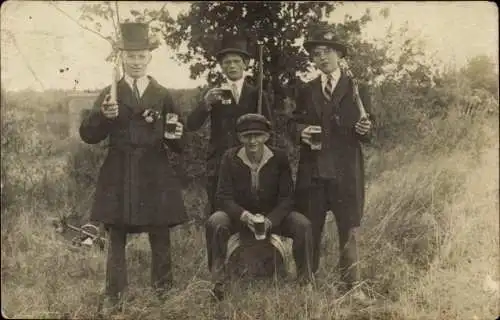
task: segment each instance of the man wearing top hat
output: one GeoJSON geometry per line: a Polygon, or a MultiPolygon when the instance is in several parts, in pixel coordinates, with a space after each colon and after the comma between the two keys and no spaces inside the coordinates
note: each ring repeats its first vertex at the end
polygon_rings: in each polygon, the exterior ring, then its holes
{"type": "Polygon", "coordinates": [[[207,245],[211,250],[209,263],[214,284],[213,292],[216,298],[223,299],[225,290],[226,274],[224,262],[227,254],[227,242],[233,233],[239,232],[241,238],[249,237],[253,239],[258,214],[264,215],[264,233],[280,234],[293,239],[293,254],[296,266],[298,281],[302,284],[310,284],[312,280],[311,260],[312,256],[312,241],[313,237],[310,221],[303,215],[293,210],[293,183],[290,164],[286,153],[266,145],[271,133],[271,124],[263,115],[250,113],[239,117],[235,128],[240,145],[226,151],[222,158],[216,194],[216,206],[218,210],[211,215],[207,221],[206,228],[207,245]]]}
{"type": "MultiPolygon", "coordinates": [[[[214,205],[215,191],[217,184],[217,174],[223,153],[228,149],[239,144],[235,130],[236,118],[246,113],[258,113],[258,88],[252,85],[245,80],[244,72],[248,67],[252,55],[248,52],[246,39],[238,36],[230,35],[223,38],[221,48],[216,54],[216,58],[222,70],[224,81],[220,87],[215,87],[207,90],[198,106],[188,116],[186,125],[187,129],[192,131],[197,130],[204,124],[206,120],[210,118],[210,134],[206,168],[207,182],[206,189],[208,200],[208,205],[205,211],[206,216],[213,213],[215,209],[214,205]]],[[[271,120],[270,108],[267,97],[263,93],[262,102],[262,113],[271,120]]]]}
{"type": "MultiPolygon", "coordinates": [[[[300,157],[297,175],[295,201],[296,209],[311,220],[314,238],[313,263],[313,272],[317,271],[319,267],[321,238],[326,212],[330,210],[334,213],[338,230],[340,251],[339,267],[341,275],[342,288],[346,290],[353,288],[360,279],[357,248],[358,229],[363,214],[364,198],[364,167],[361,143],[369,140],[372,124],[370,118],[362,118],[353,95],[353,81],[340,69],[337,61],[347,55],[347,47],[337,40],[334,33],[327,28],[317,28],[309,34],[304,43],[304,47],[309,54],[311,60],[320,71],[320,75],[315,79],[303,85],[298,91],[296,99],[296,108],[293,112],[291,127],[295,141],[300,145],[300,157]],[[317,143],[312,137],[315,131],[320,131],[317,143]]],[[[360,87],[359,92],[366,111],[370,110],[370,101],[366,87],[360,87]]],[[[366,296],[361,290],[353,291],[359,299],[365,300],[366,296]]]]}
{"type": "Polygon", "coordinates": [[[172,284],[170,241],[169,228],[187,221],[180,185],[168,157],[171,152],[180,153],[182,149],[183,125],[179,120],[173,122],[175,129],[167,132],[165,121],[167,115],[180,114],[168,91],[154,79],[146,74],[147,67],[152,58],[151,51],[158,47],[149,41],[148,36],[149,25],[141,23],[124,23],[120,25],[122,38],[119,47],[124,69],[124,76],[117,83],[117,102],[110,101],[110,86],[106,87],[99,95],[90,114],[82,120],[79,134],[85,143],[96,144],[108,138],[108,153],[100,170],[90,220],[103,224],[107,229],[109,242],[107,255],[106,276],[106,294],[114,305],[123,293],[127,283],[125,248],[127,234],[148,232],[152,252],[151,279],[153,287],[161,294],[172,284]]]}

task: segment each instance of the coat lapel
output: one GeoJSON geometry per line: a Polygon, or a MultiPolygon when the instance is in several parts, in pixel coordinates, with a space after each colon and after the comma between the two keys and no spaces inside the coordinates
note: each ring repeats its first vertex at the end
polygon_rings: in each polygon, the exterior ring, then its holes
{"type": "Polygon", "coordinates": [[[132,90],[125,80],[123,76],[119,82],[118,81],[117,87],[119,104],[129,108],[133,113],[136,105],[137,105],[135,101],[132,90]]]}
{"type": "Polygon", "coordinates": [[[141,113],[146,109],[154,106],[157,101],[162,95],[158,94],[160,87],[157,81],[153,78],[148,76],[149,80],[149,83],[140,99],[139,103],[137,103],[132,91],[132,90],[123,77],[118,84],[119,91],[120,103],[130,109],[134,114],[141,113]]]}
{"type": "Polygon", "coordinates": [[[332,94],[332,97],[331,101],[335,106],[339,106],[340,102],[345,95],[348,91],[349,87],[349,80],[347,76],[343,73],[342,73],[334,90],[332,94]]]}
{"type": "MultiPolygon", "coordinates": [[[[311,81],[311,85],[313,104],[318,118],[321,118],[322,114],[322,108],[325,102],[325,97],[323,93],[323,89],[321,83],[321,77],[319,76],[311,81]]],[[[333,91],[331,100],[327,103],[338,109],[341,101],[346,94],[349,90],[349,78],[343,73],[342,73],[333,91]]]]}
{"type": "Polygon", "coordinates": [[[141,100],[139,108],[143,110],[147,108],[151,108],[155,106],[158,101],[162,96],[163,95],[159,94],[161,90],[161,87],[157,81],[153,78],[149,76],[148,75],[149,80],[150,80],[148,85],[145,90],[141,98],[141,100]]]}
{"type": "Polygon", "coordinates": [[[237,104],[236,105],[240,108],[247,108],[249,101],[250,97],[251,99],[251,94],[254,89],[254,88],[247,83],[247,81],[244,81],[243,84],[239,100],[237,104]]]}

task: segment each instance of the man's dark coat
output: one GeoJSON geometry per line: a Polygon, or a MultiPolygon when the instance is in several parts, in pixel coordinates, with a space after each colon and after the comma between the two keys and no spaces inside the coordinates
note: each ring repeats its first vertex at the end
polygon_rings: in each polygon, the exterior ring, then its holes
{"type": "Polygon", "coordinates": [[[273,226],[278,227],[281,223],[284,217],[288,215],[292,210],[293,183],[289,161],[285,152],[275,149],[270,149],[273,155],[263,166],[259,173],[259,185],[258,190],[253,191],[251,185],[251,170],[238,155],[242,147],[235,147],[227,151],[223,157],[220,172],[219,181],[216,194],[217,208],[225,212],[233,221],[238,222],[243,211],[246,210],[254,214],[261,213],[269,218],[273,226]]]}
{"type": "MultiPolygon", "coordinates": [[[[342,204],[340,214],[349,217],[353,226],[359,225],[362,216],[364,203],[364,169],[363,156],[360,142],[369,140],[371,135],[363,136],[359,135],[355,132],[354,125],[360,118],[360,112],[353,98],[353,87],[352,82],[346,75],[342,73],[335,88],[330,101],[326,100],[323,93],[320,77],[306,83],[297,91],[296,108],[293,113],[290,129],[293,137],[300,146],[300,156],[297,175],[295,203],[296,209],[310,219],[313,225],[317,219],[308,210],[309,205],[308,191],[315,187],[315,179],[318,175],[318,151],[313,150],[299,139],[303,129],[309,125],[330,126],[328,149],[329,147],[335,161],[329,164],[334,168],[337,183],[339,187],[339,199],[342,204]]],[[[366,110],[370,114],[371,103],[365,87],[360,87],[360,94],[366,110]]]]}
{"type": "Polygon", "coordinates": [[[182,196],[180,183],[168,159],[168,152],[180,153],[182,149],[182,138],[178,140],[168,140],[163,137],[165,114],[171,112],[180,114],[167,90],[150,77],[150,82],[138,103],[130,87],[123,78],[117,83],[117,97],[119,108],[118,119],[110,120],[104,117],[100,111],[100,106],[106,96],[110,91],[110,87],[105,88],[98,97],[89,116],[84,119],[80,127],[80,136],[86,143],[96,144],[109,137],[108,154],[100,170],[91,216],[91,220],[101,222],[107,225],[130,226],[130,232],[143,232],[146,226],[175,226],[188,220],[182,196]],[[157,110],[161,118],[149,124],[142,115],[145,109],[157,110]]]}

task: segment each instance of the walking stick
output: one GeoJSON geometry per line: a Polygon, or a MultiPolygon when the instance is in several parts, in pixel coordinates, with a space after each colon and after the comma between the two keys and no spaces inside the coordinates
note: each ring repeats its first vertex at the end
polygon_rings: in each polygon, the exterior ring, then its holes
{"type": "Polygon", "coordinates": [[[340,59],[339,64],[339,65],[344,71],[348,77],[352,80],[353,84],[353,96],[359,110],[360,114],[360,119],[364,120],[369,118],[369,114],[367,113],[365,109],[359,93],[358,83],[345,59],[340,59]]]}
{"type": "MultiPolygon", "coordinates": [[[[264,91],[263,84],[264,72],[263,67],[264,69],[263,62],[263,47],[264,47],[263,43],[259,43],[258,45],[259,53],[258,52],[259,58],[259,70],[258,83],[259,81],[258,90],[258,104],[257,109],[259,114],[263,114],[263,110],[262,109],[263,105],[262,101],[263,97],[263,89],[264,91]]],[[[269,119],[268,119],[272,124],[274,128],[274,121],[273,116],[271,112],[269,104],[266,104],[269,119]]],[[[275,134],[272,134],[272,139],[271,137],[272,144],[275,148],[277,144],[277,138],[275,134]]]]}
{"type": "Polygon", "coordinates": [[[119,81],[120,73],[120,55],[118,51],[117,51],[113,60],[112,80],[111,84],[110,97],[110,102],[117,104],[117,82],[119,81]]]}
{"type": "Polygon", "coordinates": [[[260,43],[258,44],[259,50],[259,82],[258,109],[258,113],[262,115],[262,105],[263,85],[263,45],[264,44],[260,43]]]}

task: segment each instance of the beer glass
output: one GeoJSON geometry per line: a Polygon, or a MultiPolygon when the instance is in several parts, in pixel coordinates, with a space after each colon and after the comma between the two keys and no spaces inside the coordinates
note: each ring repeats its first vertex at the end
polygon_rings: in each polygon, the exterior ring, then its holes
{"type": "Polygon", "coordinates": [[[231,88],[228,87],[223,85],[220,89],[221,91],[221,103],[224,105],[228,105],[232,103],[232,98],[233,96],[231,88]]]}
{"type": "Polygon", "coordinates": [[[175,139],[175,131],[177,127],[178,117],[178,115],[174,113],[168,113],[166,114],[165,127],[165,138],[170,139],[175,139]]]}
{"type": "Polygon", "coordinates": [[[310,140],[311,144],[311,150],[321,150],[322,146],[321,139],[322,128],[319,126],[313,126],[311,129],[311,136],[310,140]]]}
{"type": "Polygon", "coordinates": [[[256,239],[258,240],[262,240],[266,238],[265,218],[263,215],[259,214],[257,214],[256,216],[255,214],[254,225],[254,234],[256,239]]]}

